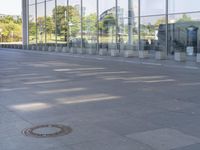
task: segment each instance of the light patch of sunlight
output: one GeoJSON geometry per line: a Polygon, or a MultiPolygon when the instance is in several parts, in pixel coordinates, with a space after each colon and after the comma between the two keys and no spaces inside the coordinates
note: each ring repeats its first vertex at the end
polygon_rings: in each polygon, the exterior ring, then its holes
{"type": "Polygon", "coordinates": [[[32,63],[34,64],[29,64],[29,66],[34,67],[42,67],[40,68],[46,67],[50,67],[48,65],[40,63],[36,64],[37,63],[32,63]]]}
{"type": "Polygon", "coordinates": [[[193,83],[182,83],[178,85],[180,86],[199,86],[200,84],[200,82],[195,82],[193,83]]]}
{"type": "Polygon", "coordinates": [[[35,76],[39,74],[32,73],[30,74],[20,74],[10,75],[7,77],[20,77],[31,76],[35,76]]]}
{"type": "Polygon", "coordinates": [[[145,81],[142,82],[146,83],[155,83],[168,82],[175,82],[175,80],[173,79],[167,79],[163,80],[157,80],[145,81]]]}
{"type": "Polygon", "coordinates": [[[48,104],[44,103],[30,103],[28,104],[23,104],[11,106],[11,108],[16,110],[23,111],[34,111],[46,109],[52,107],[48,104]]]}
{"type": "Polygon", "coordinates": [[[155,79],[160,79],[168,77],[166,76],[143,76],[141,77],[136,77],[126,78],[123,80],[142,80],[155,79]]]}
{"type": "Polygon", "coordinates": [[[52,90],[42,91],[36,92],[39,94],[55,94],[59,93],[72,92],[77,92],[86,90],[86,88],[73,88],[69,89],[60,89],[52,90]]]}
{"type": "Polygon", "coordinates": [[[46,80],[40,81],[30,82],[26,82],[23,84],[28,85],[41,84],[47,84],[52,83],[65,82],[69,81],[70,80],[61,79],[59,80],[46,80]]]}
{"type": "Polygon", "coordinates": [[[57,72],[61,72],[74,71],[83,71],[96,70],[103,70],[106,68],[77,68],[71,69],[68,68],[64,69],[55,69],[53,70],[57,72]]]}
{"type": "Polygon", "coordinates": [[[99,78],[102,78],[100,79],[109,80],[124,80],[125,78],[124,77],[120,77],[108,76],[104,76],[99,78]]]}
{"type": "Polygon", "coordinates": [[[124,83],[153,83],[168,82],[173,82],[177,80],[171,79],[167,79],[166,76],[150,76],[152,77],[147,78],[149,77],[142,77],[135,80],[128,80],[128,78],[125,82],[124,80],[124,83]]]}
{"type": "Polygon", "coordinates": [[[104,94],[96,94],[92,95],[86,95],[74,97],[61,98],[55,99],[59,102],[57,103],[64,104],[71,104],[84,103],[93,102],[104,101],[111,100],[115,100],[120,98],[119,96],[115,96],[104,94]]]}
{"type": "Polygon", "coordinates": [[[27,90],[29,88],[24,88],[26,87],[22,88],[10,88],[0,89],[0,92],[10,92],[18,90],[27,90]]]}
{"type": "Polygon", "coordinates": [[[110,76],[104,76],[103,79],[108,80],[120,80],[131,81],[136,82],[134,81],[139,81],[153,79],[162,79],[168,77],[166,76],[147,76],[133,77],[124,77],[110,76]]]}
{"type": "Polygon", "coordinates": [[[47,79],[51,78],[51,76],[37,76],[33,77],[21,77],[15,78],[18,80],[34,80],[47,79]]]}
{"type": "Polygon", "coordinates": [[[126,74],[130,72],[124,71],[119,72],[121,71],[117,72],[96,72],[86,73],[82,73],[77,76],[91,76],[100,75],[113,74],[126,74]]]}

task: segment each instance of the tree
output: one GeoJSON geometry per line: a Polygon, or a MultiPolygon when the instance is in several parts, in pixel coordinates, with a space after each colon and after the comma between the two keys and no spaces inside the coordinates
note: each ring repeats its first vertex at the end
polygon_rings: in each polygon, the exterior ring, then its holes
{"type": "Polygon", "coordinates": [[[113,30],[113,28],[116,24],[116,20],[113,14],[109,14],[107,15],[100,21],[100,25],[99,26],[100,30],[106,33],[109,33],[109,29],[112,28],[113,30]]]}
{"type": "Polygon", "coordinates": [[[75,37],[80,30],[80,23],[81,17],[78,10],[75,7],[71,6],[57,6],[57,8],[53,10],[53,21],[55,25],[56,23],[56,30],[58,35],[61,36],[65,35],[65,41],[67,41],[67,34],[68,33],[70,32],[70,36],[74,36],[75,37]],[[70,26],[70,30],[68,24],[73,24],[70,26]],[[57,20],[55,19],[56,17],[57,19],[57,20]]]}
{"type": "Polygon", "coordinates": [[[53,37],[51,36],[53,32],[55,35],[55,25],[53,21],[52,17],[48,16],[47,18],[46,16],[46,34],[49,35],[50,39],[53,37]]]}
{"type": "Polygon", "coordinates": [[[97,23],[96,25],[97,21],[97,14],[95,13],[93,13],[88,15],[84,17],[83,18],[83,31],[88,31],[88,30],[92,33],[96,33],[97,29],[97,23]]]}
{"type": "Polygon", "coordinates": [[[183,22],[187,22],[192,21],[192,18],[189,16],[185,14],[184,15],[183,13],[182,18],[178,19],[177,22],[179,23],[183,22]]]}
{"type": "Polygon", "coordinates": [[[21,26],[22,26],[21,18],[15,19],[11,16],[7,16],[0,18],[0,27],[2,31],[1,32],[1,41],[6,42],[16,42],[21,40],[22,38],[22,30],[21,26]]]}

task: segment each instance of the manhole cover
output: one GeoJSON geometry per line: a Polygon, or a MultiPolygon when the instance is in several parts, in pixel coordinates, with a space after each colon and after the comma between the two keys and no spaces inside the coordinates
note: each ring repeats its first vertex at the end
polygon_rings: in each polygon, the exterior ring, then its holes
{"type": "Polygon", "coordinates": [[[40,126],[31,127],[33,128],[28,128],[23,130],[22,133],[23,134],[26,136],[40,138],[47,138],[52,137],[63,136],[68,134],[72,132],[72,129],[70,127],[62,125],[38,125],[40,126]]]}

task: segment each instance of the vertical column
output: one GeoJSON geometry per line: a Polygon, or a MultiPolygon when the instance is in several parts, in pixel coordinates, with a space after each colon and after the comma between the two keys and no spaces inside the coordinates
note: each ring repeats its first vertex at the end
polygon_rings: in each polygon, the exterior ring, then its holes
{"type": "Polygon", "coordinates": [[[28,45],[28,24],[29,20],[28,22],[29,18],[29,13],[28,9],[29,7],[28,0],[22,0],[22,23],[23,21],[22,30],[23,34],[22,32],[23,36],[22,34],[23,39],[22,37],[22,42],[23,48],[26,48],[28,45]]]}
{"type": "Polygon", "coordinates": [[[134,15],[133,10],[133,0],[128,0],[128,42],[129,44],[133,44],[133,37],[132,39],[133,33],[133,17],[134,17],[133,13],[134,15]]]}
{"type": "Polygon", "coordinates": [[[99,0],[97,0],[97,32],[96,30],[97,34],[97,48],[96,46],[98,53],[99,51],[99,0]]]}
{"type": "Polygon", "coordinates": [[[168,0],[166,0],[166,13],[165,17],[166,17],[165,21],[166,25],[166,32],[165,30],[166,34],[166,52],[168,55],[169,51],[169,43],[168,45],[169,39],[169,32],[168,34],[169,30],[168,19],[169,21],[168,16],[168,4],[169,6],[168,0]]]}
{"type": "Polygon", "coordinates": [[[118,1],[118,0],[115,1],[116,5],[116,16],[115,14],[116,20],[115,18],[116,22],[116,34],[115,32],[116,36],[115,34],[116,38],[115,40],[116,44],[117,48],[116,46],[117,50],[119,48],[120,49],[118,45],[119,45],[119,38],[118,40],[119,30],[118,17],[119,17],[118,12],[119,14],[118,10],[119,12],[118,1]]]}
{"type": "Polygon", "coordinates": [[[141,5],[140,7],[141,3],[140,4],[141,0],[138,0],[138,49],[141,50],[141,12],[140,8],[141,10],[141,5]]]}
{"type": "Polygon", "coordinates": [[[66,20],[67,18],[67,25],[66,23],[67,26],[67,30],[68,28],[67,33],[67,42],[68,46],[67,44],[68,49],[70,49],[70,37],[71,39],[70,31],[69,20],[70,22],[69,17],[70,17],[69,14],[69,0],[67,0],[67,13],[66,18],[67,16],[66,20]]]}
{"type": "Polygon", "coordinates": [[[56,46],[57,48],[57,25],[58,27],[57,22],[57,0],[55,0],[55,36],[56,44],[55,42],[56,46]]]}
{"type": "Polygon", "coordinates": [[[37,17],[38,19],[37,10],[37,0],[35,0],[35,16],[36,20],[35,18],[36,26],[36,48],[37,50],[38,42],[38,28],[37,23],[38,25],[38,21],[37,17]]]}
{"type": "Polygon", "coordinates": [[[47,42],[47,35],[46,31],[47,23],[46,16],[47,18],[46,9],[46,5],[47,1],[45,0],[45,5],[44,3],[45,7],[45,11],[44,9],[45,13],[45,17],[44,15],[45,19],[45,31],[44,29],[45,33],[45,50],[47,46],[47,44],[46,46],[47,42]]]}
{"type": "Polygon", "coordinates": [[[80,0],[81,6],[81,49],[83,49],[83,0],[80,0]]]}

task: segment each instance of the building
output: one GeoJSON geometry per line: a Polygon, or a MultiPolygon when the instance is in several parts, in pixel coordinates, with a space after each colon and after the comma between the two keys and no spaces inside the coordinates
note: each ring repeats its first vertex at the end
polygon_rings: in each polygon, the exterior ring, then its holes
{"type": "Polygon", "coordinates": [[[76,46],[76,44],[70,44],[70,41],[81,41],[75,39],[82,39],[81,48],[92,47],[98,51],[102,46],[100,45],[107,45],[106,48],[114,47],[124,51],[129,50],[136,50],[143,51],[148,50],[151,54],[158,50],[169,55],[176,51],[188,51],[188,49],[193,50],[193,55],[199,52],[199,41],[200,37],[199,30],[196,30],[196,41],[192,44],[187,40],[191,38],[187,36],[192,35],[186,29],[192,26],[195,28],[199,28],[200,20],[199,16],[200,8],[196,6],[200,3],[198,0],[192,0],[190,1],[186,0],[181,2],[177,0],[156,0],[152,1],[146,0],[113,0],[109,1],[105,0],[75,0],[77,1],[69,0],[65,0],[67,5],[74,7],[74,9],[78,10],[83,18],[73,15],[73,10],[69,10],[68,14],[72,16],[67,16],[68,20],[64,23],[60,24],[56,20],[55,9],[57,4],[62,2],[64,0],[51,0],[47,1],[41,0],[39,2],[30,0],[23,0],[24,7],[23,12],[29,12],[27,13],[23,13],[24,25],[24,45],[35,45],[39,47],[52,45],[56,47],[60,47],[72,45],[76,46]],[[48,15],[48,22],[46,22],[44,37],[41,42],[37,27],[38,21],[38,17],[46,18],[48,15]],[[102,22],[109,14],[115,15],[114,20],[109,20],[102,22]],[[87,19],[89,13],[94,15],[91,18],[87,19]],[[59,28],[59,35],[56,26],[60,26],[64,28],[59,28]],[[180,34],[182,38],[175,38],[180,34]],[[34,28],[36,32],[32,32],[34,28]],[[182,48],[178,48],[179,45],[182,48]]]}

